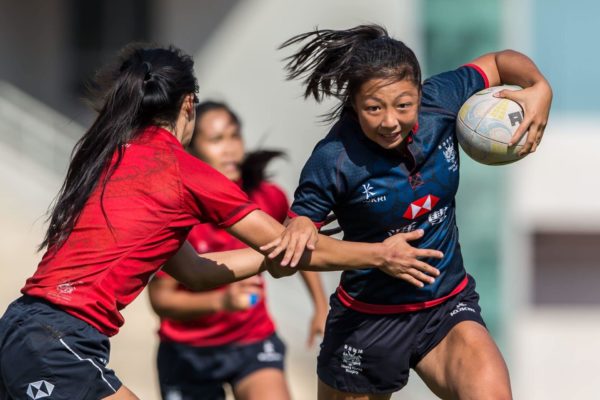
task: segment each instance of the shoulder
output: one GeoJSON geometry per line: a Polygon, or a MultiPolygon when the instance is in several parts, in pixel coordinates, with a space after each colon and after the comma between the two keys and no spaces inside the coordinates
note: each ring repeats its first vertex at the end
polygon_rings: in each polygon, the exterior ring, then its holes
{"type": "Polygon", "coordinates": [[[454,112],[473,94],[478,91],[488,87],[488,81],[483,71],[475,65],[468,64],[451,71],[447,71],[433,76],[429,78],[423,83],[422,96],[422,106],[427,106],[444,108],[454,112]]]}
{"type": "Polygon", "coordinates": [[[353,139],[356,134],[356,130],[360,129],[357,122],[346,116],[342,118],[333,125],[325,138],[319,141],[315,146],[311,154],[307,164],[317,164],[324,167],[327,166],[334,167],[338,162],[340,158],[347,154],[349,144],[353,139]]]}

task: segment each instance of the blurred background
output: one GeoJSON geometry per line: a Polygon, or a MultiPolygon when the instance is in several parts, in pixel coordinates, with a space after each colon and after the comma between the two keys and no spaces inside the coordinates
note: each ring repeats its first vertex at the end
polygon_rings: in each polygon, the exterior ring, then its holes
{"type": "MultiPolygon", "coordinates": [[[[299,83],[285,81],[282,69],[284,53],[275,48],[292,35],[316,28],[345,28],[372,21],[386,26],[392,35],[413,47],[427,76],[456,67],[486,52],[510,47],[531,56],[554,87],[553,111],[539,152],[511,166],[493,167],[478,165],[463,155],[458,205],[459,228],[467,269],[476,277],[485,318],[509,365],[516,399],[597,399],[600,364],[600,196],[600,84],[597,78],[600,2],[587,0],[306,0],[299,2],[276,0],[0,0],[0,205],[0,310],[17,297],[25,279],[32,274],[40,255],[35,250],[43,235],[46,209],[61,185],[71,148],[95,116],[82,102],[86,80],[125,43],[142,40],[176,45],[195,57],[201,100],[208,98],[227,101],[241,116],[247,148],[266,147],[284,149],[290,157],[273,165],[272,178],[292,195],[301,167],[315,144],[328,130],[317,118],[334,104],[303,101],[299,83]]],[[[287,373],[295,399],[316,398],[315,349],[305,345],[311,306],[301,281],[294,277],[269,283],[270,307],[288,347],[287,373]]],[[[158,325],[144,292],[124,313],[127,324],[113,340],[110,365],[127,386],[144,399],[159,399],[154,364],[158,325]]],[[[414,372],[410,384],[393,399],[434,399],[414,372]]],[[[337,285],[338,274],[323,274],[328,293],[337,285]]]]}

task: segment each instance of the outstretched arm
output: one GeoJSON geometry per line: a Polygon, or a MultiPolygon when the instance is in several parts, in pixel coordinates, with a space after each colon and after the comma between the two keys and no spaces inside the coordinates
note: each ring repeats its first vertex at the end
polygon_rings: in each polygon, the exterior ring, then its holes
{"type": "MultiPolygon", "coordinates": [[[[193,290],[206,290],[228,283],[246,278],[262,271],[266,268],[263,255],[259,251],[259,247],[270,242],[283,233],[284,227],[267,214],[259,210],[255,210],[230,227],[228,231],[254,249],[245,249],[198,255],[189,243],[185,242],[179,251],[166,263],[164,270],[193,290]]],[[[415,248],[407,244],[407,241],[419,239],[423,233],[419,230],[406,234],[395,235],[380,243],[362,243],[342,241],[320,235],[314,251],[305,250],[298,265],[302,270],[331,271],[354,269],[369,267],[379,268],[390,275],[407,281],[419,287],[434,281],[434,277],[439,275],[439,270],[420,260],[430,258],[442,258],[443,254],[436,250],[415,248]]],[[[296,268],[281,266],[281,255],[269,262],[269,272],[276,277],[290,275],[297,272],[296,268]]],[[[271,250],[265,249],[263,254],[268,254],[271,250]]]]}
{"type": "Polygon", "coordinates": [[[552,90],[548,82],[531,59],[521,53],[511,50],[505,50],[498,52],[486,54],[472,61],[484,71],[488,78],[490,86],[497,86],[501,84],[512,84],[521,86],[524,90],[518,91],[504,90],[498,93],[498,97],[508,98],[520,104],[524,112],[524,119],[515,133],[511,141],[511,145],[519,142],[524,134],[528,132],[527,140],[520,155],[535,152],[541,140],[548,120],[552,99],[552,90]]]}

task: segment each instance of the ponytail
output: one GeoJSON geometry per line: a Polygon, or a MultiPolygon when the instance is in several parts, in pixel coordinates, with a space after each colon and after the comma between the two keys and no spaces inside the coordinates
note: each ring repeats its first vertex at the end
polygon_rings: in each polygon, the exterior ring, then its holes
{"type": "Polygon", "coordinates": [[[163,48],[146,48],[140,45],[130,45],[123,50],[115,65],[110,66],[98,73],[92,88],[91,103],[98,113],[96,120],[74,147],[66,177],[56,199],[49,212],[49,225],[39,251],[45,247],[58,249],[70,234],[86,202],[98,183],[102,184],[101,197],[101,208],[107,222],[110,226],[102,201],[107,182],[119,165],[123,155],[123,145],[139,134],[144,127],[151,125],[164,125],[172,127],[175,122],[185,95],[197,92],[197,83],[193,73],[193,60],[175,47],[163,48]],[[117,159],[108,170],[114,155],[117,159]],[[103,172],[105,176],[100,183],[103,172]]]}

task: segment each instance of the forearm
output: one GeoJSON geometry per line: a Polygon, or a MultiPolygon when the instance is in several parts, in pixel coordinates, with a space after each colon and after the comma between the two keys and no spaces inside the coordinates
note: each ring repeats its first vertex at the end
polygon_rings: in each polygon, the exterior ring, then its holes
{"type": "Polygon", "coordinates": [[[152,305],[154,310],[160,317],[183,321],[194,319],[204,315],[211,314],[223,310],[224,295],[224,291],[210,291],[202,293],[195,293],[178,290],[166,293],[158,294],[153,298],[152,305]]]}
{"type": "Polygon", "coordinates": [[[163,270],[185,285],[194,290],[199,291],[212,289],[221,285],[244,279],[262,271],[264,257],[259,253],[251,249],[244,249],[198,255],[189,243],[185,242],[181,248],[165,265],[163,270]]]}
{"type": "Polygon", "coordinates": [[[323,235],[319,235],[319,240],[314,251],[305,251],[299,263],[299,268],[303,270],[314,271],[332,271],[358,269],[368,267],[374,267],[379,268],[385,264],[387,248],[380,243],[363,243],[343,241],[331,238],[323,235]]]}

